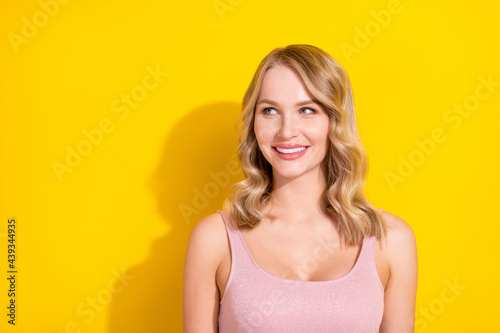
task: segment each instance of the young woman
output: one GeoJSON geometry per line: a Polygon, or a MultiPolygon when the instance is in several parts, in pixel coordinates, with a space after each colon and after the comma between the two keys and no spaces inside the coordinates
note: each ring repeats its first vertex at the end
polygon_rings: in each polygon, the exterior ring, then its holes
{"type": "Polygon", "coordinates": [[[401,218],[372,206],[362,191],[367,168],[367,156],[358,134],[350,81],[344,69],[325,51],[310,45],[290,45],[272,51],[261,61],[243,99],[238,154],[245,179],[233,186],[231,196],[224,204],[224,209],[203,218],[194,227],[190,235],[185,259],[183,289],[183,325],[185,333],[212,332],[413,332],[417,283],[417,256],[415,236],[410,226],[401,218]]]}

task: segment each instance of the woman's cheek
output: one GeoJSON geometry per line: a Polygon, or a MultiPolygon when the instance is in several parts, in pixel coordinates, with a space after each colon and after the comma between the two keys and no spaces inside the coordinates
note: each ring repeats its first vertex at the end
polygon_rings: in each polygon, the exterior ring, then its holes
{"type": "Polygon", "coordinates": [[[274,133],[273,125],[270,123],[265,123],[257,121],[255,125],[255,132],[257,139],[261,144],[272,143],[272,141],[274,133]]]}

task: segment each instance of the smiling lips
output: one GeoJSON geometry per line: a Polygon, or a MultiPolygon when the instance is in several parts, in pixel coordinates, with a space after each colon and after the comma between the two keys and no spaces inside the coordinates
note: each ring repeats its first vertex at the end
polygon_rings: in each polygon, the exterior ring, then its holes
{"type": "Polygon", "coordinates": [[[280,144],[272,147],[275,152],[277,153],[280,158],[287,160],[291,160],[299,158],[303,156],[306,152],[310,146],[306,146],[295,144],[280,144]]]}

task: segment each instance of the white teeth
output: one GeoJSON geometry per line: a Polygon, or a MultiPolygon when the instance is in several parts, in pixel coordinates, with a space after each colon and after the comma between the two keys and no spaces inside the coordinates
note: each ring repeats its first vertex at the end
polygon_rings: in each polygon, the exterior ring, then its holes
{"type": "Polygon", "coordinates": [[[293,153],[300,152],[306,149],[306,147],[301,147],[290,149],[285,149],[277,147],[276,148],[280,153],[284,153],[288,154],[293,153]]]}

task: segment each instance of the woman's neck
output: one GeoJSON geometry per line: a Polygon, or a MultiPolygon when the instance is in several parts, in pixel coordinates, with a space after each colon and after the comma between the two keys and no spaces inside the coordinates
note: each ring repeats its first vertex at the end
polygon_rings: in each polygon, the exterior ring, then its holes
{"type": "Polygon", "coordinates": [[[272,215],[286,217],[289,221],[293,220],[298,221],[306,221],[310,218],[320,215],[326,215],[323,198],[324,191],[326,186],[324,173],[320,170],[308,173],[292,179],[280,177],[279,175],[273,176],[273,188],[270,199],[269,210],[272,215]]]}

